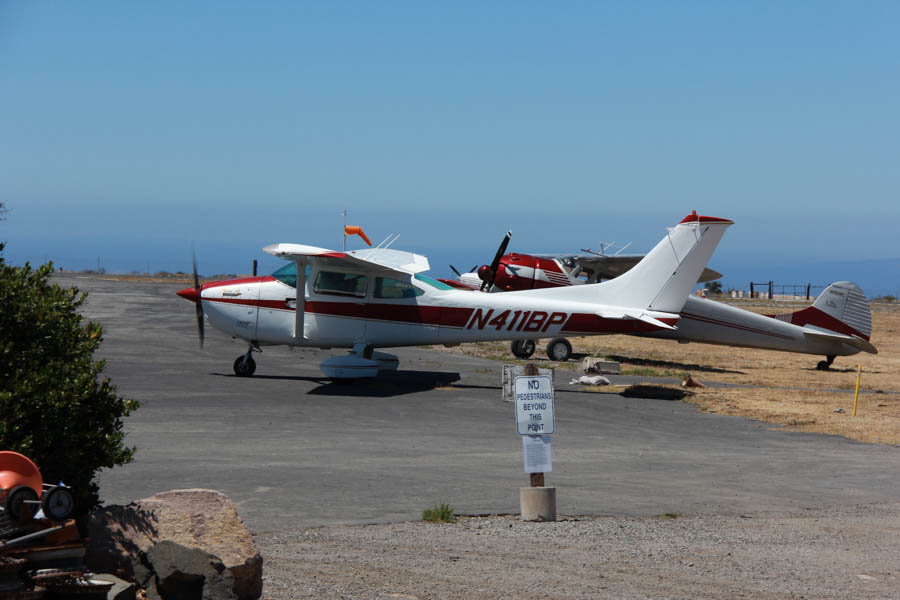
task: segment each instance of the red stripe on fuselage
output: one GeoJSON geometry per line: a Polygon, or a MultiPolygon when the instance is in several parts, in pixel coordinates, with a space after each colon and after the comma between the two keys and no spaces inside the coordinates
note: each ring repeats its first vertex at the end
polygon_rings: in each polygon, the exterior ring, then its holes
{"type": "Polygon", "coordinates": [[[752,333],[789,340],[795,339],[790,336],[737,324],[708,317],[685,312],[680,314],[684,318],[700,322],[717,326],[726,327],[752,333]]]}
{"type": "MultiPolygon", "coordinates": [[[[305,310],[306,314],[321,315],[427,325],[462,328],[466,325],[474,309],[470,308],[427,306],[352,302],[306,301],[305,310]]],[[[235,298],[204,298],[205,301],[252,306],[275,310],[294,311],[293,307],[288,307],[285,300],[254,300],[235,298]]]]}
{"type": "MultiPolygon", "coordinates": [[[[264,282],[275,281],[274,277],[270,275],[260,276],[253,277],[214,281],[205,283],[202,285],[202,289],[205,290],[218,287],[233,285],[238,285],[262,283],[264,282]]],[[[204,300],[208,300],[206,297],[204,300]]]]}
{"type": "MultiPolygon", "coordinates": [[[[826,313],[815,307],[810,307],[790,314],[790,323],[798,326],[811,325],[829,330],[838,333],[851,336],[855,336],[870,341],[870,336],[865,335],[849,325],[826,313]]],[[[776,315],[764,315],[779,320],[776,315]]]]}

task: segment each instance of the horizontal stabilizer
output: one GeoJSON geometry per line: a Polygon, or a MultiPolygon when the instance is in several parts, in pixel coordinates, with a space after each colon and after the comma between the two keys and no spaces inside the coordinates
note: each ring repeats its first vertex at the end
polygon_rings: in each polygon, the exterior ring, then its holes
{"type": "Polygon", "coordinates": [[[865,352],[874,354],[878,354],[877,348],[868,341],[856,336],[827,332],[804,328],[804,334],[809,337],[814,338],[823,339],[841,342],[865,352]]]}
{"type": "MultiPolygon", "coordinates": [[[[595,313],[602,318],[609,319],[634,320],[641,321],[662,329],[673,330],[677,330],[677,328],[664,322],[657,318],[651,316],[645,312],[641,311],[633,311],[608,310],[595,313]]],[[[681,316],[677,314],[666,314],[656,313],[662,317],[669,318],[676,320],[681,316]]]]}

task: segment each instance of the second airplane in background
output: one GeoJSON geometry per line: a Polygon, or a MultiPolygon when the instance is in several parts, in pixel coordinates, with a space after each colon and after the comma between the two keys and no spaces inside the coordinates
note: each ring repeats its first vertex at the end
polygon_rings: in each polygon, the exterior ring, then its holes
{"type": "MultiPolygon", "coordinates": [[[[816,365],[819,370],[828,369],[837,356],[848,356],[861,352],[878,353],[870,341],[872,328],[870,307],[864,294],[856,284],[844,281],[831,284],[818,297],[811,307],[792,313],[776,315],[762,315],[712,300],[691,296],[687,297],[677,329],[651,332],[634,332],[634,335],[672,339],[682,343],[695,342],[812,354],[826,357],[816,365]]],[[[460,274],[457,282],[444,281],[462,288],[494,292],[502,292],[575,286],[616,278],[627,272],[641,259],[641,255],[591,254],[534,255],[506,252],[510,238],[508,232],[490,265],[483,265],[474,272],[460,274]]],[[[567,360],[571,353],[571,344],[564,338],[558,337],[549,339],[546,350],[552,360],[567,360]]],[[[519,358],[528,358],[536,349],[536,340],[514,340],[511,351],[519,358]]],[[[706,267],[697,282],[712,281],[722,275],[706,267]]]]}

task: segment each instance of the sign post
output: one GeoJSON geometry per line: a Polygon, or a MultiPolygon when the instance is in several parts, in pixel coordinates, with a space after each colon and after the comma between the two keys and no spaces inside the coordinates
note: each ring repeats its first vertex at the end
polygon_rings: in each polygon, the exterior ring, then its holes
{"type": "Polygon", "coordinates": [[[524,470],[530,477],[530,488],[520,488],[520,502],[522,519],[529,521],[556,521],[556,503],[555,488],[545,487],[544,473],[552,471],[550,436],[555,430],[554,398],[552,378],[546,375],[539,375],[539,371],[532,362],[525,366],[525,375],[514,377],[513,390],[517,429],[517,433],[522,436],[523,448],[524,470]]]}

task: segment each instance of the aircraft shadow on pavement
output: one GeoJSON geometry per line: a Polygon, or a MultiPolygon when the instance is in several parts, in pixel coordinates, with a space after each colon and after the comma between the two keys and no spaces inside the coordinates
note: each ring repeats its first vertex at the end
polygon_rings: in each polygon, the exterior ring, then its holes
{"type": "Polygon", "coordinates": [[[713,367],[704,365],[690,364],[659,360],[643,359],[623,356],[609,355],[609,359],[616,362],[632,364],[633,365],[664,368],[691,371],[715,373],[747,374],[743,372],[713,367]]]}
{"type": "Polygon", "coordinates": [[[317,380],[323,384],[309,391],[310,395],[324,395],[360,397],[390,397],[414,393],[424,392],[450,385],[461,378],[459,373],[428,371],[401,371],[382,372],[376,378],[343,381],[339,382],[323,379],[317,380]]]}
{"type": "MultiPolygon", "coordinates": [[[[400,370],[384,372],[373,378],[336,381],[323,376],[303,376],[255,374],[252,379],[265,380],[306,381],[319,385],[306,393],[314,395],[323,395],[359,397],[389,397],[413,393],[423,392],[450,385],[460,380],[459,372],[415,371],[406,371],[400,370]]],[[[212,373],[221,377],[237,377],[230,373],[212,373]]]]}

